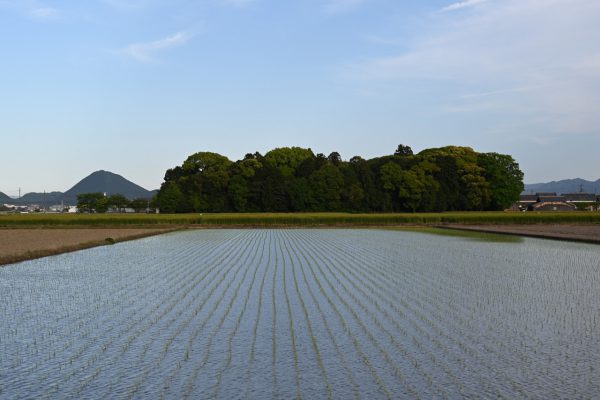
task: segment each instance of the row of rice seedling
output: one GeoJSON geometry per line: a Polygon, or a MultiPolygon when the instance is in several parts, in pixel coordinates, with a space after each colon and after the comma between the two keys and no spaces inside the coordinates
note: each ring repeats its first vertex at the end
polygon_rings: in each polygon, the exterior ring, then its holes
{"type": "MultiPolygon", "coordinates": [[[[385,306],[386,301],[382,294],[386,294],[373,278],[374,273],[371,269],[367,274],[354,259],[346,256],[347,253],[343,252],[328,242],[322,242],[321,246],[326,254],[339,254],[341,258],[331,263],[336,275],[350,284],[352,288],[350,292],[355,302],[361,306],[367,315],[372,315],[375,324],[388,338],[392,345],[401,353],[404,358],[410,361],[410,365],[424,378],[427,385],[438,390],[437,396],[449,397],[441,385],[445,386],[441,376],[433,378],[429,371],[421,366],[422,360],[417,359],[402,342],[407,339],[408,333],[391,312],[385,306]],[[360,294],[362,298],[376,308],[368,309],[354,293],[360,294]],[[393,332],[398,332],[402,334],[398,340],[393,332]],[[377,315],[381,316],[381,320],[377,319],[377,315]],[[407,337],[402,340],[402,336],[407,337]]],[[[412,335],[412,341],[422,351],[418,353],[429,356],[435,363],[436,359],[427,346],[422,343],[419,337],[412,335]]],[[[455,380],[448,368],[443,370],[455,380]]]]}
{"type": "MultiPolygon", "coordinates": [[[[213,294],[219,289],[221,289],[223,284],[232,273],[236,276],[240,270],[238,262],[248,248],[248,245],[244,246],[239,246],[238,251],[232,254],[228,253],[231,257],[225,264],[221,263],[216,263],[218,280],[211,282],[210,290],[204,287],[197,292],[204,295],[202,301],[198,301],[194,306],[192,312],[193,318],[184,324],[194,328],[188,335],[187,340],[183,340],[185,350],[181,347],[177,353],[179,357],[172,370],[162,381],[161,390],[163,390],[161,397],[164,397],[166,392],[170,390],[175,390],[172,384],[181,370],[187,363],[192,353],[195,341],[206,325],[216,309],[216,305],[210,306],[210,300],[214,300],[213,294]],[[206,306],[210,307],[210,311],[206,310],[209,315],[205,315],[201,322],[196,322],[195,318],[199,317],[206,306]]],[[[226,288],[228,288],[232,281],[230,279],[229,284],[226,288]]]]}
{"type": "Polygon", "coordinates": [[[226,261],[215,264],[218,271],[218,279],[211,284],[210,288],[206,288],[200,291],[204,298],[195,305],[192,311],[193,318],[187,324],[191,330],[179,339],[178,351],[174,353],[178,361],[171,365],[172,370],[165,379],[157,375],[156,379],[163,382],[161,386],[162,396],[168,396],[171,390],[183,390],[181,386],[188,385],[186,390],[191,391],[195,384],[195,379],[206,360],[206,356],[200,362],[198,348],[203,348],[198,341],[208,324],[212,321],[230,288],[234,283],[237,277],[244,268],[241,262],[252,249],[253,240],[257,237],[256,232],[250,236],[250,240],[245,238],[238,241],[237,246],[237,251],[230,253],[226,250],[226,261]],[[178,373],[183,368],[191,368],[194,364],[200,366],[194,370],[194,378],[187,376],[187,383],[176,383],[184,376],[178,373]]]}
{"type": "Polygon", "coordinates": [[[597,305],[600,301],[600,272],[597,268],[598,248],[588,245],[526,239],[518,243],[490,243],[411,232],[339,230],[215,230],[187,231],[0,269],[1,312],[15,323],[0,325],[0,398],[30,397],[177,398],[290,398],[430,398],[481,397],[590,398],[600,390],[600,379],[596,369],[600,359],[597,305]]]}
{"type": "MultiPolygon", "coordinates": [[[[204,346],[204,351],[201,359],[196,361],[196,365],[192,366],[192,369],[186,381],[184,390],[181,394],[181,398],[187,398],[193,395],[194,390],[198,376],[202,370],[207,364],[210,358],[213,342],[219,333],[229,314],[231,313],[233,304],[237,298],[240,289],[250,269],[245,267],[245,263],[247,256],[247,251],[252,241],[248,241],[244,250],[233,264],[238,266],[235,273],[228,281],[224,289],[221,290],[221,294],[215,302],[213,308],[200,325],[192,334],[188,342],[188,347],[190,354],[194,353],[195,340],[208,321],[216,314],[220,305],[226,297],[230,289],[233,285],[239,273],[244,270],[241,278],[229,296],[231,300],[226,304],[224,312],[208,335],[208,341],[204,346]]],[[[256,246],[255,251],[258,250],[256,246]]]]}
{"type": "MultiPolygon", "coordinates": [[[[475,314],[473,313],[472,306],[468,312],[462,311],[462,317],[459,313],[457,320],[461,322],[461,330],[465,333],[458,335],[464,337],[469,338],[473,331],[473,324],[470,322],[475,314]],[[468,319],[466,320],[464,319],[465,315],[468,319]]],[[[431,309],[427,309],[427,315],[434,316],[436,309],[440,309],[440,304],[433,302],[432,304],[431,295],[427,296],[423,296],[423,303],[421,306],[427,303],[431,303],[431,309]]],[[[473,358],[478,352],[469,348],[465,348],[469,357],[473,358]]],[[[414,290],[418,293],[423,293],[423,290],[417,290],[411,288],[410,290],[414,290]]],[[[506,354],[510,354],[510,352],[504,351],[500,351],[502,355],[506,354]]],[[[495,334],[490,335],[486,335],[486,338],[490,336],[495,336],[495,334]]],[[[422,317],[425,322],[428,318],[422,317]]],[[[426,289],[425,292],[430,293],[430,291],[426,289]]],[[[464,349],[464,345],[460,345],[463,346],[464,349]]]]}
{"type": "MultiPolygon", "coordinates": [[[[293,257],[297,260],[299,268],[294,268],[294,274],[298,273],[298,269],[302,277],[301,283],[309,294],[309,307],[312,311],[316,309],[320,319],[312,315],[307,311],[306,306],[303,307],[307,321],[313,320],[316,325],[320,321],[324,329],[327,334],[328,342],[323,345],[324,350],[332,345],[336,353],[337,359],[331,357],[325,358],[318,349],[318,339],[311,329],[311,339],[314,349],[317,354],[319,366],[322,371],[327,389],[327,396],[330,397],[334,396],[333,389],[326,372],[335,363],[341,363],[345,371],[345,375],[352,389],[352,396],[356,399],[360,398],[360,391],[353,371],[341,346],[331,328],[327,318],[323,310],[320,299],[315,295],[313,288],[313,281],[309,282],[305,269],[308,268],[308,261],[304,253],[297,251],[294,239],[289,241],[289,248],[293,257]]],[[[300,292],[297,285],[298,280],[295,278],[296,291],[300,292]]],[[[343,396],[336,393],[335,397],[339,398],[343,396]]],[[[321,336],[321,340],[327,340],[321,336]]]]}
{"type": "Polygon", "coordinates": [[[287,273],[286,257],[284,253],[281,238],[278,234],[277,241],[277,247],[281,254],[282,279],[283,285],[283,290],[287,312],[289,327],[289,333],[291,340],[291,347],[293,359],[294,373],[296,388],[296,398],[301,399],[302,397],[300,385],[299,359],[296,341],[296,333],[294,327],[294,315],[292,312],[289,293],[288,295],[287,281],[286,277],[287,273]]]}
{"type": "MultiPolygon", "coordinates": [[[[147,361],[147,365],[160,366],[171,352],[171,348],[175,341],[200,313],[206,303],[210,299],[210,295],[204,297],[204,301],[199,301],[200,295],[205,295],[209,286],[215,283],[219,279],[219,283],[225,280],[229,271],[249,247],[251,240],[247,240],[244,246],[242,242],[230,252],[217,251],[218,257],[206,264],[204,268],[199,270],[204,272],[198,283],[203,282],[202,286],[198,285],[191,286],[177,298],[177,310],[157,329],[164,333],[160,337],[153,335],[144,343],[144,350],[139,357],[138,365],[143,365],[146,354],[151,354],[154,358],[147,361]],[[215,271],[210,279],[204,279],[215,271]],[[167,330],[174,330],[170,334],[166,335],[167,330]],[[225,267],[229,262],[230,268],[225,267]]],[[[153,369],[148,369],[131,385],[130,394],[134,395],[144,382],[153,369]]],[[[212,289],[208,293],[213,293],[219,284],[212,289]]],[[[219,251],[219,246],[213,249],[219,251]]]]}
{"type": "MultiPolygon", "coordinates": [[[[116,326],[122,329],[110,337],[99,350],[103,355],[103,365],[109,360],[113,362],[128,357],[127,355],[142,335],[151,329],[155,329],[162,319],[166,317],[178,304],[180,299],[192,288],[200,284],[208,274],[202,269],[192,268],[193,263],[189,262],[194,259],[196,253],[192,251],[184,256],[179,255],[174,257],[174,262],[180,262],[186,272],[179,280],[168,279],[165,283],[170,284],[166,289],[160,302],[153,302],[151,306],[143,312],[132,310],[131,314],[122,308],[120,313],[123,317],[123,321],[116,326]]],[[[79,384],[78,391],[83,391],[92,380],[85,380],[79,384]]],[[[138,298],[138,293],[133,291],[130,295],[133,299],[138,298]]],[[[102,368],[102,364],[97,366],[92,376],[102,368]]],[[[214,257],[221,257],[222,253],[216,252],[214,257]]],[[[86,369],[81,370],[81,374],[89,374],[86,369]]],[[[92,366],[88,363],[87,367],[92,366]]]]}
{"type": "MultiPolygon", "coordinates": [[[[178,255],[174,258],[185,266],[188,273],[183,275],[179,280],[171,280],[171,287],[166,286],[167,291],[165,291],[160,295],[166,295],[161,302],[151,303],[151,307],[145,307],[146,311],[138,310],[127,310],[127,308],[121,308],[118,315],[123,317],[123,321],[112,325],[120,330],[109,336],[105,334],[103,338],[104,342],[101,347],[95,345],[96,353],[89,356],[98,359],[97,354],[101,354],[104,364],[107,359],[112,360],[116,360],[124,355],[130,348],[137,338],[157,323],[160,319],[166,315],[168,310],[173,307],[174,302],[182,290],[188,285],[193,283],[195,278],[202,272],[190,267],[190,262],[193,252],[184,256],[178,255]]],[[[139,292],[132,289],[132,292],[128,294],[130,299],[138,299],[139,292]]],[[[85,381],[79,384],[78,390],[82,390],[91,382],[85,381]]],[[[90,366],[88,361],[85,369],[81,369],[80,374],[84,374],[90,366]]],[[[77,376],[68,376],[72,380],[77,376]]],[[[139,304],[143,304],[137,300],[133,300],[139,304]]],[[[102,365],[99,365],[96,370],[100,369],[102,365]]],[[[178,276],[174,272],[173,276],[178,276]]]]}
{"type": "MultiPolygon", "coordinates": [[[[74,308],[71,302],[64,302],[60,301],[60,296],[62,296],[63,287],[51,287],[50,284],[54,284],[53,280],[42,279],[38,280],[31,280],[31,282],[43,282],[44,287],[36,290],[38,292],[46,293],[51,292],[57,293],[58,295],[56,300],[50,300],[46,303],[56,309],[58,304],[60,309],[64,317],[65,309],[69,310],[73,309],[77,311],[76,306],[74,308]]],[[[78,333],[86,325],[80,320],[76,325],[64,327],[69,330],[63,335],[46,335],[46,337],[55,338],[71,337],[74,333],[78,333]]],[[[22,305],[27,303],[31,299],[36,299],[35,295],[31,296],[27,296],[12,304],[17,305],[22,305]]],[[[83,289],[82,294],[86,295],[86,301],[88,304],[91,300],[87,297],[87,291],[83,289]]],[[[46,349],[51,347],[46,343],[42,343],[46,349]]],[[[56,346],[52,343],[50,343],[54,346],[53,353],[56,353],[56,346]]],[[[12,321],[18,322],[20,318],[16,318],[12,321]]],[[[39,322],[42,323],[55,322],[53,321],[49,321],[47,322],[39,322]]],[[[27,333],[31,336],[31,330],[27,333]]],[[[44,270],[44,275],[48,272],[44,270]]],[[[44,335],[42,330],[42,340],[44,335]]],[[[95,302],[96,298],[93,299],[95,302]]]]}
{"type": "MultiPolygon", "coordinates": [[[[415,346],[420,350],[416,353],[427,357],[420,362],[429,360],[433,365],[422,367],[428,369],[434,367],[439,368],[457,388],[461,396],[466,395],[463,391],[464,387],[454,373],[456,366],[449,366],[440,359],[452,360],[456,357],[449,357],[448,347],[441,343],[439,339],[447,335],[444,329],[438,327],[425,316],[423,306],[420,302],[411,292],[412,287],[421,283],[419,277],[406,277],[406,287],[383,271],[379,267],[383,263],[373,261],[378,259],[379,253],[373,254],[362,254],[359,258],[365,257],[371,263],[372,267],[368,272],[360,268],[360,264],[351,260],[344,261],[344,265],[348,266],[348,273],[354,277],[354,281],[359,282],[359,288],[364,288],[370,292],[369,298],[382,297],[382,301],[377,301],[375,305],[378,312],[391,322],[393,329],[399,332],[404,336],[411,336],[412,340],[408,343],[411,348],[415,346]],[[394,290],[388,289],[388,284],[393,284],[394,290]],[[402,323],[398,321],[394,315],[401,317],[402,323]],[[398,293],[402,294],[401,299],[396,297],[398,293]],[[416,333],[409,333],[412,329],[416,329],[416,333]],[[362,275],[361,279],[355,276],[362,275]]],[[[432,370],[428,372],[420,372],[426,376],[428,381],[434,380],[440,384],[444,383],[444,377],[432,370]],[[430,373],[435,375],[434,379],[430,373]]],[[[403,355],[417,363],[418,361],[399,348],[403,355]]],[[[340,254],[347,254],[342,249],[334,249],[329,251],[336,251],[340,254]]],[[[459,337],[457,342],[460,348],[462,344],[459,337]]],[[[467,368],[463,361],[461,368],[467,368]]]]}
{"type": "MultiPolygon", "coordinates": [[[[221,388],[221,384],[223,375],[231,367],[234,356],[233,351],[233,341],[240,328],[241,322],[245,315],[256,280],[260,265],[260,263],[264,256],[265,241],[264,233],[261,237],[261,244],[257,244],[256,251],[252,258],[246,266],[248,272],[253,268],[252,278],[249,285],[240,311],[235,321],[235,325],[227,337],[227,355],[222,367],[218,370],[213,392],[210,397],[213,398],[219,398],[219,392],[221,388]],[[261,248],[260,255],[257,259],[259,246],[261,248]]],[[[237,293],[233,296],[237,299],[237,293]]]]}
{"type": "Polygon", "coordinates": [[[334,298],[328,294],[331,290],[333,296],[335,293],[328,281],[327,289],[322,283],[317,274],[316,270],[319,262],[315,259],[310,251],[302,251],[302,248],[299,248],[299,252],[307,263],[307,268],[310,272],[313,280],[319,289],[320,297],[324,299],[337,317],[338,323],[342,326],[342,330],[350,339],[355,351],[358,355],[358,360],[368,369],[377,388],[376,396],[379,397],[383,394],[385,398],[391,399],[392,397],[390,390],[383,381],[378,371],[375,367],[369,356],[363,348],[363,345],[356,335],[352,331],[347,321],[334,298]]]}
{"type": "MultiPolygon", "coordinates": [[[[464,335],[455,333],[448,337],[447,329],[439,329],[428,316],[435,312],[435,310],[440,308],[441,304],[432,304],[432,310],[424,308],[424,303],[419,300],[419,293],[431,293],[430,285],[422,286],[423,279],[427,277],[417,273],[416,276],[408,279],[411,284],[403,290],[403,297],[399,302],[405,309],[409,310],[409,314],[414,314],[423,323],[433,331],[437,337],[445,337],[449,339],[452,344],[451,348],[457,348],[464,352],[463,357],[467,357],[470,365],[477,361],[477,356],[478,352],[473,350],[465,341],[460,338],[464,335]],[[412,299],[413,306],[406,302],[407,299],[412,299]],[[421,286],[421,289],[415,289],[421,286]]],[[[428,333],[424,332],[424,337],[432,337],[428,333]]],[[[393,297],[395,293],[391,292],[386,295],[393,297]]],[[[489,366],[484,363],[478,368],[489,366]]],[[[388,277],[382,281],[388,282],[390,278],[388,277]]],[[[439,346],[439,341],[435,340],[434,343],[439,346]]],[[[486,382],[481,382],[481,386],[485,386],[486,382]]],[[[453,328],[450,332],[456,332],[453,328]]],[[[474,376],[478,376],[478,374],[470,374],[474,376]]],[[[443,326],[449,325],[444,322],[443,326]]],[[[466,364],[461,367],[467,368],[466,364]]],[[[464,319],[459,316],[460,321],[464,319]]]]}
{"type": "MultiPolygon", "coordinates": [[[[520,364],[527,365],[527,371],[531,371],[532,367],[536,368],[536,364],[539,364],[539,359],[535,361],[535,356],[532,361],[532,357],[533,352],[529,351],[530,356],[528,356],[524,353],[527,353],[527,348],[523,348],[521,344],[517,343],[503,345],[507,338],[503,337],[499,337],[496,339],[500,343],[501,347],[499,345],[498,355],[498,359],[506,359],[507,365],[515,365],[514,359],[518,359],[520,364]]],[[[501,270],[507,266],[506,261],[503,263],[501,263],[501,260],[492,260],[492,265],[498,264],[498,266],[501,270]]],[[[496,332],[491,335],[487,335],[483,336],[486,338],[490,336],[494,337],[499,335],[497,334],[507,330],[500,329],[500,331],[496,325],[496,332]]],[[[544,294],[544,291],[534,291],[533,293],[544,294]]],[[[520,315],[516,315],[517,321],[520,320],[520,315]]],[[[515,328],[513,325],[512,327],[507,327],[511,330],[514,330],[515,328]]],[[[482,279],[489,278],[489,276],[482,276],[482,279]]],[[[466,293],[462,293],[462,297],[465,297],[466,293]]],[[[526,329],[521,332],[526,334],[526,329]]],[[[520,337],[526,338],[527,334],[520,337]]],[[[465,329],[468,335],[469,329],[465,329]]],[[[537,283],[540,279],[539,278],[535,280],[537,283]]],[[[527,342],[530,347],[531,341],[527,342]]],[[[539,339],[536,340],[538,341],[533,343],[539,343],[539,339]]],[[[545,274],[543,279],[547,279],[545,274]]],[[[518,298],[514,300],[518,300],[516,301],[519,302],[518,298]]],[[[513,321],[516,318],[512,317],[513,321]]],[[[547,241],[542,243],[548,243],[547,241]]],[[[527,258],[531,259],[531,257],[527,257],[527,258]]],[[[472,277],[468,278],[472,280],[472,277]]],[[[514,389],[518,391],[518,388],[514,389]]],[[[510,279],[513,280],[512,276],[510,279]]],[[[472,327],[470,330],[473,331],[472,327]]],[[[522,390],[524,388],[519,388],[522,390]]],[[[449,256],[452,258],[452,255],[449,256]]],[[[481,341],[481,338],[478,339],[481,341]]],[[[529,305],[526,307],[530,307],[529,305]]]]}
{"type": "MultiPolygon", "coordinates": [[[[362,313],[366,318],[370,317],[377,329],[382,334],[377,334],[378,339],[388,341],[405,357],[410,357],[410,353],[398,342],[388,328],[385,327],[383,321],[378,318],[375,311],[381,311],[378,302],[366,293],[360,286],[349,280],[346,274],[348,266],[348,261],[344,262],[344,268],[340,264],[340,260],[336,259],[341,256],[341,253],[324,250],[323,247],[328,243],[322,242],[320,243],[313,243],[311,247],[313,251],[320,255],[325,259],[331,254],[335,254],[326,265],[327,269],[352,301],[361,309],[362,313]],[[376,309],[370,309],[362,302],[365,300],[376,306],[376,309]],[[356,295],[356,291],[360,292],[362,299],[356,295]],[[344,281],[353,286],[351,290],[344,281]]],[[[426,379],[429,386],[435,387],[433,381],[429,376],[427,372],[421,368],[418,362],[413,357],[410,368],[414,368],[420,373],[412,377],[421,375],[426,379]]],[[[407,372],[401,373],[402,368],[399,364],[397,374],[403,384],[409,386],[413,392],[413,394],[417,392],[413,385],[408,382],[404,377],[407,372]]],[[[440,390],[440,396],[445,397],[443,390],[440,390]]]]}
{"type": "Polygon", "coordinates": [[[426,320],[425,318],[424,320],[426,320]]]}
{"type": "Polygon", "coordinates": [[[420,394],[408,382],[404,373],[397,363],[390,355],[381,341],[373,330],[369,328],[369,324],[364,319],[350,303],[347,298],[352,296],[347,287],[332,273],[331,266],[331,255],[322,255],[312,247],[311,254],[317,258],[316,268],[337,299],[344,307],[365,336],[375,352],[382,358],[386,366],[384,370],[381,365],[375,365],[374,367],[382,372],[391,373],[402,385],[406,391],[404,394],[418,398],[420,394]],[[343,293],[338,290],[338,287],[342,287],[343,293]]]}
{"type": "Polygon", "coordinates": [[[315,333],[313,329],[310,316],[304,300],[302,297],[301,292],[299,288],[297,276],[297,266],[295,265],[292,257],[291,244],[288,244],[289,239],[282,235],[283,236],[282,240],[284,253],[284,269],[285,265],[286,255],[289,262],[294,285],[295,292],[298,297],[307,327],[310,338],[311,345],[315,355],[320,374],[324,380],[325,390],[328,398],[332,399],[333,395],[326,368],[325,368],[315,333]]]}

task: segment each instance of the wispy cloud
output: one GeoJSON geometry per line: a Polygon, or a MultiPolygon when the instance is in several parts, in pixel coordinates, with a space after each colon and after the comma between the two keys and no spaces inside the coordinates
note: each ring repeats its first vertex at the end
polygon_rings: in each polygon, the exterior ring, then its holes
{"type": "MultiPolygon", "coordinates": [[[[600,126],[600,114],[593,110],[600,100],[600,30],[597,23],[600,19],[600,3],[583,0],[506,0],[486,3],[486,7],[475,7],[469,14],[452,14],[440,13],[430,17],[430,23],[435,29],[420,31],[405,52],[389,57],[374,58],[346,67],[343,72],[344,77],[380,85],[379,81],[398,82],[393,87],[426,87],[448,101],[447,108],[456,107],[467,110],[485,97],[495,96],[493,103],[499,113],[517,118],[542,130],[567,133],[588,132],[600,126]]],[[[474,5],[474,0],[454,3],[454,9],[474,5]]]]}
{"type": "Polygon", "coordinates": [[[465,8],[470,7],[487,2],[489,0],[466,0],[454,3],[442,8],[440,11],[445,12],[457,10],[465,8]]]}
{"type": "Polygon", "coordinates": [[[24,17],[39,20],[55,20],[60,18],[62,14],[60,10],[56,8],[45,6],[43,3],[36,0],[23,0],[19,1],[13,0],[0,0],[0,7],[10,10],[24,17]]]}
{"type": "Polygon", "coordinates": [[[57,9],[49,7],[34,7],[29,10],[29,13],[33,18],[46,20],[59,18],[60,13],[57,9]]]}
{"type": "Polygon", "coordinates": [[[461,99],[470,99],[488,97],[503,95],[507,94],[527,92],[537,89],[546,88],[549,85],[538,85],[536,86],[532,86],[516,87],[498,90],[494,90],[490,91],[465,94],[458,97],[461,99]]]}
{"type": "Polygon", "coordinates": [[[356,8],[369,0],[328,0],[325,5],[325,11],[330,14],[335,14],[345,12],[356,8]]]}
{"type": "Polygon", "coordinates": [[[168,49],[174,47],[185,45],[192,37],[189,33],[183,32],[178,32],[175,34],[155,41],[130,44],[121,52],[140,62],[151,62],[156,61],[155,55],[160,52],[168,49]]]}

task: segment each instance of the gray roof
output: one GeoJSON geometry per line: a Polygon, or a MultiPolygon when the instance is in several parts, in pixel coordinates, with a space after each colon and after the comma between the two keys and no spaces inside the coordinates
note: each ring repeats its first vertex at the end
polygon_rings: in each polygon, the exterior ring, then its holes
{"type": "Polygon", "coordinates": [[[596,195],[591,193],[586,193],[581,192],[577,193],[573,193],[563,194],[563,195],[566,199],[566,201],[575,202],[595,202],[596,200],[596,195]]]}
{"type": "Polygon", "coordinates": [[[538,199],[539,202],[565,202],[566,200],[567,199],[563,196],[559,196],[553,195],[555,196],[539,196],[538,199]]]}
{"type": "Polygon", "coordinates": [[[522,202],[537,202],[538,196],[536,195],[520,195],[519,197],[519,201],[522,202]]]}

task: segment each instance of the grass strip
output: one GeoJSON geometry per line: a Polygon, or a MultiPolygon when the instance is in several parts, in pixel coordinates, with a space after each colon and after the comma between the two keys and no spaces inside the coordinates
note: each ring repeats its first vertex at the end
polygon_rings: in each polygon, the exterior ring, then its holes
{"type": "Polygon", "coordinates": [[[426,225],[465,224],[581,224],[600,224],[600,212],[456,212],[434,213],[388,213],[366,214],[340,213],[226,213],[204,214],[24,214],[0,215],[0,227],[46,227],[61,226],[109,227],[124,226],[134,227],[145,226],[168,227],[173,225],[184,226],[226,227],[303,226],[376,226],[409,224],[426,225]]]}

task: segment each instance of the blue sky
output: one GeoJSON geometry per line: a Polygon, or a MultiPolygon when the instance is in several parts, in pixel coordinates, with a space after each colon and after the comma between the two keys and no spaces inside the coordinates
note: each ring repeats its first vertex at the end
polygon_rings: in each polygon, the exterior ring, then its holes
{"type": "Polygon", "coordinates": [[[85,0],[0,0],[0,191],[16,196],[17,192],[64,190],[99,168],[117,173],[147,188],[158,188],[166,171],[196,151],[213,151],[239,160],[245,153],[295,145],[327,154],[337,150],[345,160],[355,155],[371,157],[392,153],[400,142],[416,150],[453,144],[510,154],[520,163],[528,183],[574,177],[600,179],[598,164],[600,144],[600,2],[592,0],[405,0],[85,0]]]}

